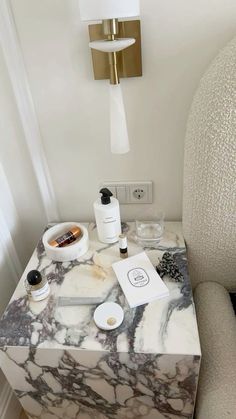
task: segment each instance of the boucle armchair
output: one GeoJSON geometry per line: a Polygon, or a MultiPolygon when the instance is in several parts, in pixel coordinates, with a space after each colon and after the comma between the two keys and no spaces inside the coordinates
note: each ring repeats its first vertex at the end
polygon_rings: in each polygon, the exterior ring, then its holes
{"type": "Polygon", "coordinates": [[[194,290],[194,296],[198,321],[202,351],[202,361],[195,415],[196,419],[236,419],[236,320],[228,291],[236,291],[236,37],[216,58],[202,79],[194,99],[188,122],[185,149],[183,216],[183,227],[188,253],[190,276],[194,290]]]}

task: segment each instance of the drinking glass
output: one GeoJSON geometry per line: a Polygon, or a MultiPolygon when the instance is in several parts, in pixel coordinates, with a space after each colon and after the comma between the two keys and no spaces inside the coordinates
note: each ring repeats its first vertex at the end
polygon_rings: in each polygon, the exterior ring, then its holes
{"type": "Polygon", "coordinates": [[[139,243],[144,247],[155,247],[160,241],[163,235],[164,229],[164,215],[163,211],[158,211],[152,219],[148,220],[137,220],[135,221],[136,231],[136,238],[139,243]]]}

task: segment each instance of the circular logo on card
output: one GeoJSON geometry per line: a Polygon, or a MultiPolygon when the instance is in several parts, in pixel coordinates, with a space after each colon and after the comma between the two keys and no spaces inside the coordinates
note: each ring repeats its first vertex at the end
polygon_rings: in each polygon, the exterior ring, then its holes
{"type": "Polygon", "coordinates": [[[132,286],[137,287],[142,287],[146,286],[149,282],[150,280],[148,275],[144,269],[142,268],[137,268],[130,270],[127,275],[128,275],[128,278],[132,286]]]}

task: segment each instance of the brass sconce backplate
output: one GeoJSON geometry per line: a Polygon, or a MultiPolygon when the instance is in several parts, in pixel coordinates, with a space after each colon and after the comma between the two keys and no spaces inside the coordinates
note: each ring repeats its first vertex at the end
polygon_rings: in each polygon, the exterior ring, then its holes
{"type": "MultiPolygon", "coordinates": [[[[141,37],[140,20],[134,20],[130,21],[125,21],[119,22],[119,31],[118,38],[136,38],[136,43],[126,49],[117,53],[118,68],[119,78],[134,77],[138,77],[142,76],[142,69],[141,46],[141,37]]],[[[95,80],[110,79],[109,58],[107,53],[102,52],[92,49],[92,58],[93,62],[94,76],[95,80]]],[[[90,41],[101,40],[105,38],[103,31],[103,24],[96,24],[94,25],[89,25],[89,29],[90,41]]]]}

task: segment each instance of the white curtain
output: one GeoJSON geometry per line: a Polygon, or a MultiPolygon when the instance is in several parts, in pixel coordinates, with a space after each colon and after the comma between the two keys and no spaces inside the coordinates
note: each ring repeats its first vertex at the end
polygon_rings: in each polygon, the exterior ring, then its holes
{"type": "MultiPolygon", "coordinates": [[[[40,130],[29,85],[26,71],[12,11],[10,0],[0,0],[0,7],[0,139],[0,317],[9,301],[26,264],[44,228],[48,221],[55,221],[59,219],[57,205],[50,175],[43,147],[40,130]]],[[[11,391],[0,369],[0,417],[12,417],[10,412],[13,408],[16,417],[20,411],[20,405],[17,411],[15,398],[11,398],[11,391]],[[9,407],[10,411],[6,410],[10,399],[9,407]]]]}
{"type": "Polygon", "coordinates": [[[0,162],[0,293],[1,297],[0,302],[0,313],[3,311],[17,283],[21,276],[23,270],[15,246],[13,236],[14,231],[17,227],[18,223],[20,222],[9,185],[2,165],[0,162]]]}

